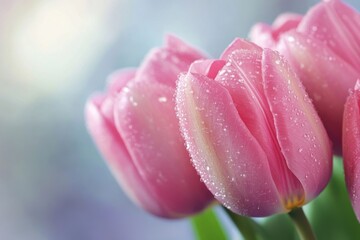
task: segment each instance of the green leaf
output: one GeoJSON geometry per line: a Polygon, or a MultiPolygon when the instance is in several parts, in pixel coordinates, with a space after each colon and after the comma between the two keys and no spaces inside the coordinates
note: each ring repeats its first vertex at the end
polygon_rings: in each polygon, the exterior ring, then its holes
{"type": "Polygon", "coordinates": [[[342,163],[342,159],[336,158],[334,160],[334,171],[332,179],[327,187],[320,196],[309,205],[309,218],[312,225],[319,240],[320,239],[335,240],[339,239],[343,240],[352,239],[360,239],[360,225],[357,220],[354,213],[346,190],[342,163]]]}
{"type": "Polygon", "coordinates": [[[208,209],[197,215],[191,218],[192,225],[195,233],[196,235],[196,239],[199,240],[226,240],[228,239],[223,227],[213,209],[209,208],[208,209]]]}
{"type": "Polygon", "coordinates": [[[253,219],[249,217],[239,215],[235,213],[224,207],[223,208],[224,210],[237,228],[244,239],[249,240],[260,240],[267,239],[265,235],[264,236],[265,233],[259,224],[253,219]]]}
{"type": "Polygon", "coordinates": [[[268,240],[289,239],[294,239],[292,240],[298,239],[295,229],[287,214],[278,214],[273,216],[266,218],[262,225],[263,228],[266,235],[266,239],[268,240]]]}

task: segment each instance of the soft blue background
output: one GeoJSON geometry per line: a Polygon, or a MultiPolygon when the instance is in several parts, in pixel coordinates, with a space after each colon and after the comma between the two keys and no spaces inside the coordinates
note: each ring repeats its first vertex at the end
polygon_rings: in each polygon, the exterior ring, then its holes
{"type": "MultiPolygon", "coordinates": [[[[187,220],[167,221],[153,217],[134,206],[123,193],[111,175],[84,128],[83,109],[86,99],[92,92],[104,89],[106,76],[118,68],[138,65],[142,58],[151,47],[162,44],[163,35],[168,32],[176,34],[194,45],[199,46],[211,56],[216,57],[237,36],[246,37],[251,25],[259,21],[271,22],[280,12],[287,11],[303,12],[317,1],[281,0],[229,0],[223,1],[187,0],[177,1],[155,0],[119,0],[31,0],[23,1],[0,0],[0,181],[0,238],[11,240],[87,240],[144,239],[149,240],[192,239],[192,230],[187,220]]],[[[360,1],[347,1],[360,10],[360,1]]]]}

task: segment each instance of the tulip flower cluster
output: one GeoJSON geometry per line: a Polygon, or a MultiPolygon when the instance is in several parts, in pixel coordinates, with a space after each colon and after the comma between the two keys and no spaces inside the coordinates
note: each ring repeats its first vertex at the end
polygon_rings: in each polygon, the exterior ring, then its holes
{"type": "Polygon", "coordinates": [[[151,50],[138,69],[121,70],[112,75],[106,93],[95,95],[89,99],[86,108],[86,122],[91,135],[124,190],[134,202],[153,214],[168,218],[185,217],[200,212],[216,200],[236,214],[252,217],[266,216],[293,211],[317,197],[327,185],[332,173],[332,153],[343,154],[346,182],[355,213],[360,220],[360,80],[354,91],[355,82],[360,79],[360,13],[338,0],[321,1],[303,16],[289,13],[280,15],[272,26],[261,23],[254,26],[250,33],[251,42],[238,38],[229,45],[218,59],[208,59],[199,51],[173,36],[167,37],[165,46],[151,50]]]}
{"type": "Polygon", "coordinates": [[[360,14],[354,9],[348,6],[339,0],[325,0],[313,7],[303,16],[295,14],[283,14],[276,19],[272,26],[263,23],[255,24],[250,33],[250,39],[261,46],[276,49],[287,59],[300,78],[315,106],[334,145],[334,153],[341,154],[343,150],[344,166],[349,194],[360,222],[360,181],[359,160],[360,156],[359,147],[356,143],[359,139],[355,126],[360,124],[360,120],[355,120],[354,113],[349,117],[351,110],[358,108],[355,100],[357,93],[353,94],[348,101],[346,114],[344,111],[344,106],[350,90],[354,88],[356,81],[360,79],[360,14]]]}
{"type": "Polygon", "coordinates": [[[353,88],[357,79],[360,79],[360,16],[358,12],[344,4],[338,0],[328,0],[320,3],[313,7],[303,16],[292,14],[285,14],[281,15],[277,18],[272,26],[262,23],[255,25],[250,33],[250,39],[256,43],[263,47],[269,47],[278,50],[289,62],[300,78],[315,106],[328,132],[329,136],[333,142],[336,153],[341,153],[342,125],[342,118],[346,99],[348,95],[348,91],[353,88]]]}

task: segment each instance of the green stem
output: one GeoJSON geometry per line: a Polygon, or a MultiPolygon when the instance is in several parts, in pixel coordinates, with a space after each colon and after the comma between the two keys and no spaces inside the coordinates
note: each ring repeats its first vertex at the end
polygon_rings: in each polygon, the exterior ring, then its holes
{"type": "Polygon", "coordinates": [[[259,239],[259,237],[257,233],[260,227],[258,225],[254,220],[248,217],[242,216],[234,213],[225,207],[223,207],[226,212],[238,229],[244,238],[244,239],[249,240],[255,240],[259,239]]]}
{"type": "Polygon", "coordinates": [[[219,220],[216,214],[212,208],[208,208],[202,212],[192,217],[191,216],[191,221],[196,237],[197,240],[213,240],[211,239],[220,240],[227,240],[228,238],[223,226],[219,220]]]}
{"type": "Polygon", "coordinates": [[[301,208],[296,208],[290,212],[288,213],[294,224],[297,231],[299,235],[301,240],[315,240],[316,238],[314,233],[306,217],[302,208],[300,207],[301,208]]]}

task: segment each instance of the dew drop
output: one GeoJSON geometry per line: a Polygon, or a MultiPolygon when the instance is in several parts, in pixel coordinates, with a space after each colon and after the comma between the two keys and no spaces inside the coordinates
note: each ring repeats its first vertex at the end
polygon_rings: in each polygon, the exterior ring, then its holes
{"type": "Polygon", "coordinates": [[[163,96],[164,97],[160,97],[159,96],[158,101],[162,103],[167,102],[167,98],[163,96]]]}
{"type": "Polygon", "coordinates": [[[133,97],[134,96],[130,96],[129,100],[132,104],[134,106],[138,106],[138,104],[133,97]]]}
{"type": "Polygon", "coordinates": [[[295,40],[296,39],[292,36],[290,36],[286,39],[290,42],[294,42],[295,40]]]}

